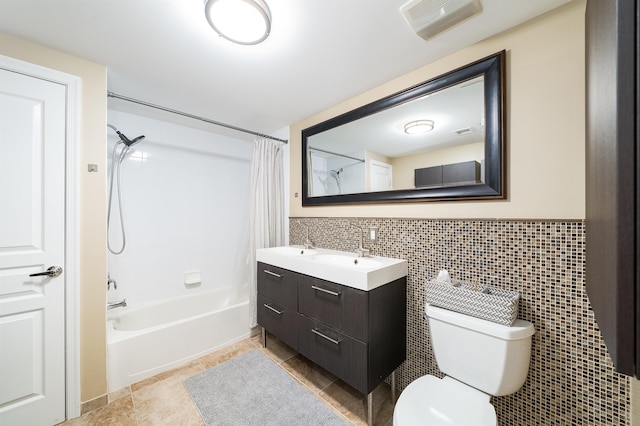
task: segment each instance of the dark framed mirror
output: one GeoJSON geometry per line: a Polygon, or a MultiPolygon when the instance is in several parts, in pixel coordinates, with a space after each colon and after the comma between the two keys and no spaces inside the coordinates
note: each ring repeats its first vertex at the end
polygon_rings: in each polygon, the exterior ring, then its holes
{"type": "Polygon", "coordinates": [[[505,173],[505,51],[495,54],[420,84],[302,130],[302,206],[364,203],[407,202],[506,198],[505,173]]]}

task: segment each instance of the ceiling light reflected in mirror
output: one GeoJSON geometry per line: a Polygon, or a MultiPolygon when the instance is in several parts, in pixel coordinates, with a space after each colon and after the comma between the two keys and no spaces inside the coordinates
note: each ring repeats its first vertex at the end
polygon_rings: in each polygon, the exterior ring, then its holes
{"type": "Polygon", "coordinates": [[[434,120],[416,120],[406,123],[404,126],[404,133],[412,135],[419,134],[423,134],[432,131],[434,128],[434,120]]]}

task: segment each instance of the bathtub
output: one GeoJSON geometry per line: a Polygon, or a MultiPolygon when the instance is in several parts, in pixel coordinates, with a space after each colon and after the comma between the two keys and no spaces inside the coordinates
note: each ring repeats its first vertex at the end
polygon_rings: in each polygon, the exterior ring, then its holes
{"type": "Polygon", "coordinates": [[[140,307],[134,306],[109,310],[107,316],[107,367],[109,392],[117,390],[199,357],[250,336],[252,331],[249,326],[250,314],[248,292],[227,288],[196,293],[140,307]]]}

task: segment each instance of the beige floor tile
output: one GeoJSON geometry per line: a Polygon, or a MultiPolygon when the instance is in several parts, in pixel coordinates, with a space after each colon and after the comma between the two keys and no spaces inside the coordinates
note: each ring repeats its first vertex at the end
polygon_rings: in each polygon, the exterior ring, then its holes
{"type": "Polygon", "coordinates": [[[256,348],[248,339],[246,339],[200,358],[197,360],[207,369],[213,367],[233,358],[256,348]]]}
{"type": "Polygon", "coordinates": [[[139,425],[151,425],[155,426],[174,425],[202,425],[204,424],[194,403],[181,382],[169,382],[165,380],[145,387],[137,391],[133,392],[133,397],[136,417],[139,425]]]}
{"type": "Polygon", "coordinates": [[[265,348],[260,347],[260,350],[266,355],[278,363],[285,361],[291,358],[297,354],[297,352],[290,348],[290,347],[271,335],[268,335],[267,340],[267,347],[265,348]]]}
{"type": "Polygon", "coordinates": [[[248,340],[251,344],[259,348],[263,347],[262,346],[262,341],[261,332],[258,333],[258,334],[251,336],[248,340]]]}
{"type": "Polygon", "coordinates": [[[133,402],[130,394],[128,397],[124,397],[117,400],[107,406],[100,408],[83,415],[78,418],[70,420],[61,424],[65,426],[95,426],[108,425],[131,426],[137,426],[133,402]]]}
{"type": "Polygon", "coordinates": [[[335,376],[307,359],[301,355],[298,354],[288,359],[281,364],[281,366],[313,392],[317,393],[336,380],[335,376]]]}
{"type": "Polygon", "coordinates": [[[131,390],[129,386],[110,393],[108,395],[108,399],[109,403],[112,403],[117,400],[131,395],[131,390]]]}
{"type": "MultiPolygon", "coordinates": [[[[174,385],[178,385],[184,391],[182,381],[199,373],[206,370],[201,363],[192,363],[182,368],[173,370],[174,374],[168,376],[161,380],[143,386],[132,391],[133,398],[136,410],[141,402],[153,400],[168,401],[171,399],[171,394],[177,390],[174,385]]],[[[178,390],[179,394],[182,391],[178,390]]]]}
{"type": "MultiPolygon", "coordinates": [[[[367,425],[367,420],[366,415],[367,411],[366,396],[340,380],[336,380],[326,388],[318,395],[330,405],[334,407],[356,425],[367,425]]],[[[393,411],[390,388],[385,382],[373,391],[373,412],[374,426],[385,426],[392,417],[393,411]]]]}
{"type": "MultiPolygon", "coordinates": [[[[109,405],[90,412],[76,419],[63,423],[62,425],[85,426],[106,425],[133,426],[137,425],[170,426],[176,425],[199,426],[204,425],[197,409],[181,381],[227,360],[253,349],[259,349],[277,363],[335,411],[353,425],[366,425],[366,397],[321,368],[312,363],[272,336],[268,336],[266,349],[262,348],[260,335],[257,335],[205,356],[178,368],[171,370],[109,394],[109,405]]],[[[385,384],[374,391],[374,425],[379,426],[392,426],[392,417],[393,407],[390,400],[390,388],[385,384]]]]}
{"type": "Polygon", "coordinates": [[[138,391],[148,386],[154,385],[159,382],[179,382],[200,372],[205,370],[205,367],[197,359],[183,366],[159,374],[131,385],[131,391],[134,392],[138,391]]]}

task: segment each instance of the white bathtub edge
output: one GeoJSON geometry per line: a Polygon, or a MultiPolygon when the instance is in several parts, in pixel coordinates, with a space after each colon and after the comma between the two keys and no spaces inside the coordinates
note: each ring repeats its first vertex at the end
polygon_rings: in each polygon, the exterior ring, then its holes
{"type": "Polygon", "coordinates": [[[129,383],[115,389],[111,389],[109,385],[108,392],[113,392],[128,386],[139,382],[163,372],[179,367],[189,362],[229,346],[250,337],[255,334],[251,331],[236,338],[200,352],[148,370],[140,372],[136,374],[129,375],[129,383]]]}
{"type": "Polygon", "coordinates": [[[249,328],[250,312],[249,305],[247,301],[228,308],[212,312],[208,315],[200,315],[192,318],[188,321],[180,321],[169,324],[164,328],[153,327],[140,333],[134,332],[130,339],[113,339],[113,334],[107,343],[107,386],[109,392],[116,391],[165,371],[172,369],[259,333],[259,327],[249,328]]]}

